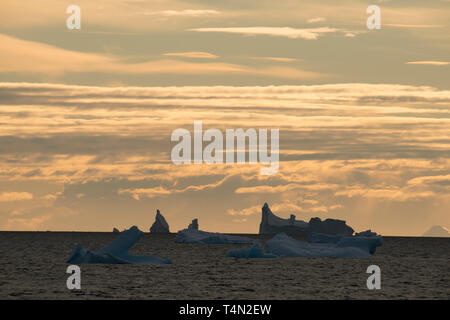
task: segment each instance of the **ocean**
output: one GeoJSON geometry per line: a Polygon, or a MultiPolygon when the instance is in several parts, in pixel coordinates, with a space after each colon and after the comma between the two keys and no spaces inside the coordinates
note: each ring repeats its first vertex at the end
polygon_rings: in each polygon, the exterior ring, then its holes
{"type": "MultiPolygon", "coordinates": [[[[450,299],[450,238],[392,237],[384,237],[384,243],[370,259],[293,258],[275,259],[237,259],[224,257],[227,251],[247,245],[222,245],[178,244],[174,242],[175,234],[162,235],[145,233],[137,244],[129,252],[133,254],[151,254],[164,258],[170,258],[174,263],[170,265],[119,265],[81,264],[81,290],[68,290],[66,284],[67,260],[75,243],[80,242],[86,249],[96,250],[108,244],[118,234],[89,232],[0,232],[0,299],[272,299],[276,300],[297,299],[450,299]],[[381,270],[381,290],[369,290],[366,285],[367,278],[371,275],[365,272],[370,265],[378,265],[381,270]]],[[[242,235],[265,242],[272,236],[262,235],[242,235]]]]}

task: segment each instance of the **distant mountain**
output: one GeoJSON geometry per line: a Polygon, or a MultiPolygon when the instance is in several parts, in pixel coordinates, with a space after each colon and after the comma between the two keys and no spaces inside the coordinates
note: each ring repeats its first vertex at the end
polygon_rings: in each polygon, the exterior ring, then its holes
{"type": "Polygon", "coordinates": [[[450,237],[450,231],[446,228],[442,226],[436,225],[432,227],[422,235],[425,237],[450,237]]]}

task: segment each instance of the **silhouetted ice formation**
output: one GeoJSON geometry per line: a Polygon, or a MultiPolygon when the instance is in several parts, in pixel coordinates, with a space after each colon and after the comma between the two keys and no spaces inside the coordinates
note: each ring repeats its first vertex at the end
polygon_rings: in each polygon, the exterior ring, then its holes
{"type": "Polygon", "coordinates": [[[198,219],[196,218],[197,219],[193,219],[191,223],[190,225],[189,223],[188,229],[198,230],[199,226],[198,223],[198,219]]]}
{"type": "Polygon", "coordinates": [[[266,248],[268,253],[276,255],[280,257],[318,257],[341,258],[370,258],[375,252],[377,247],[382,245],[383,241],[381,236],[373,237],[351,237],[339,236],[326,238],[324,237],[319,239],[323,242],[313,243],[300,241],[288,236],[284,233],[279,233],[270,240],[266,242],[266,248]],[[327,239],[331,242],[325,242],[327,239]]]}
{"type": "Polygon", "coordinates": [[[263,248],[259,242],[257,242],[250,248],[240,248],[229,251],[226,255],[226,257],[241,258],[278,258],[276,255],[264,253],[264,249],[263,248]]]}
{"type": "Polygon", "coordinates": [[[259,232],[261,234],[274,234],[282,232],[290,234],[301,235],[307,236],[312,232],[316,232],[325,234],[350,236],[353,234],[354,230],[346,224],[346,222],[342,220],[332,219],[327,219],[323,221],[319,218],[311,218],[309,223],[299,220],[295,220],[295,215],[291,215],[289,219],[283,219],[278,217],[272,213],[267,203],[266,202],[262,208],[262,217],[259,232]]]}
{"type": "Polygon", "coordinates": [[[355,233],[355,236],[358,237],[376,237],[377,235],[377,233],[376,232],[372,232],[370,229],[368,230],[357,233],[355,233]]]}
{"type": "Polygon", "coordinates": [[[254,240],[244,237],[237,236],[231,235],[227,235],[219,233],[214,233],[197,230],[188,228],[178,232],[174,242],[181,243],[189,243],[212,244],[245,244],[254,243],[254,240]]]}
{"type": "Polygon", "coordinates": [[[135,225],[129,229],[123,231],[120,235],[104,248],[96,251],[89,251],[83,248],[81,244],[76,244],[67,262],[71,264],[93,263],[116,264],[172,264],[171,260],[167,259],[163,259],[152,255],[135,256],[128,253],[129,249],[138,241],[142,234],[142,232],[135,225]]]}
{"type": "Polygon", "coordinates": [[[169,233],[169,226],[164,217],[160,212],[158,209],[157,210],[154,223],[153,224],[150,229],[150,232],[153,233],[169,233]]]}
{"type": "Polygon", "coordinates": [[[450,233],[448,229],[442,226],[436,225],[432,227],[423,234],[424,237],[450,237],[450,233]]]}
{"type": "Polygon", "coordinates": [[[117,228],[113,228],[113,233],[119,233],[120,232],[117,228]]]}

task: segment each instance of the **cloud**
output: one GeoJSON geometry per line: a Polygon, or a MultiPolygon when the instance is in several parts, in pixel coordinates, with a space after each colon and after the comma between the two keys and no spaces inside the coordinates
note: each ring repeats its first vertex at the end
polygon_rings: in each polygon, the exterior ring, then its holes
{"type": "Polygon", "coordinates": [[[335,33],[339,30],[335,28],[324,27],[316,28],[310,28],[300,29],[288,27],[267,27],[259,26],[257,27],[232,27],[210,28],[199,28],[189,29],[190,31],[203,32],[208,32],[231,33],[245,35],[266,35],[273,36],[286,37],[292,39],[297,39],[316,40],[320,36],[327,33],[335,33]]]}
{"type": "Polygon", "coordinates": [[[326,18],[320,17],[314,17],[316,18],[311,18],[306,21],[309,23],[315,23],[322,22],[326,21],[326,18]]]}
{"type": "Polygon", "coordinates": [[[164,10],[160,11],[144,12],[140,14],[147,15],[155,16],[172,17],[196,17],[208,15],[207,16],[218,14],[221,12],[215,10],[195,9],[186,9],[184,10],[164,10]]]}
{"type": "Polygon", "coordinates": [[[441,66],[450,65],[450,62],[442,61],[413,61],[411,62],[406,62],[406,64],[415,65],[426,65],[441,66]]]}
{"type": "Polygon", "coordinates": [[[422,24],[384,24],[384,23],[381,25],[385,26],[401,28],[421,29],[436,28],[446,27],[444,26],[446,25],[440,25],[422,24]]]}
{"type": "Polygon", "coordinates": [[[152,188],[125,189],[118,190],[118,195],[126,194],[130,194],[135,200],[139,200],[144,197],[147,198],[164,197],[170,195],[178,194],[182,194],[188,192],[194,192],[203,191],[209,189],[214,189],[220,186],[227,181],[231,177],[226,177],[214,183],[202,185],[190,185],[185,188],[181,189],[170,189],[160,186],[152,188]]]}
{"type": "Polygon", "coordinates": [[[28,192],[2,192],[4,193],[0,193],[0,202],[7,202],[20,201],[29,200],[33,199],[33,194],[32,194],[28,192]]]}
{"type": "MultiPolygon", "coordinates": [[[[318,78],[324,75],[289,67],[267,66],[255,67],[226,63],[219,63],[215,62],[201,63],[164,59],[133,63],[126,62],[121,58],[111,55],[104,55],[72,51],[36,42],[23,40],[0,34],[0,40],[5,46],[4,50],[0,51],[0,70],[4,73],[21,73],[61,76],[65,73],[72,72],[78,73],[91,72],[144,75],[155,74],[170,74],[215,75],[219,74],[250,75],[256,75],[269,77],[294,79],[313,78],[318,78]]],[[[204,53],[190,53],[198,57],[213,57],[204,53]]]]}
{"type": "Polygon", "coordinates": [[[295,58],[279,57],[252,57],[255,59],[261,60],[265,60],[279,62],[284,62],[286,63],[298,61],[300,60],[295,58]]]}
{"type": "Polygon", "coordinates": [[[177,52],[175,53],[166,53],[162,55],[166,56],[183,57],[189,58],[208,59],[216,59],[219,57],[215,55],[207,52],[177,52]]]}

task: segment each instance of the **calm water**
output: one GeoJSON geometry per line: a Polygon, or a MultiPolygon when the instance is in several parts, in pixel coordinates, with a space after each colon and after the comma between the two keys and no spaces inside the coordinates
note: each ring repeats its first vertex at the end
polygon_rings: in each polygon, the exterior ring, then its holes
{"type": "MultiPolygon", "coordinates": [[[[79,242],[87,249],[95,250],[101,248],[118,235],[111,233],[30,232],[0,232],[0,299],[9,299],[191,299],[412,299],[450,299],[450,238],[419,238],[385,237],[384,244],[371,259],[329,259],[297,258],[252,260],[224,258],[226,251],[243,245],[215,245],[175,244],[175,234],[165,235],[144,234],[132,250],[132,254],[152,254],[173,260],[173,265],[81,265],[82,290],[69,291],[66,287],[66,261],[75,242],[79,242]],[[371,263],[381,267],[381,290],[370,291],[366,287],[366,269],[371,263]]],[[[255,235],[246,235],[264,242],[271,237],[255,235]]]]}

